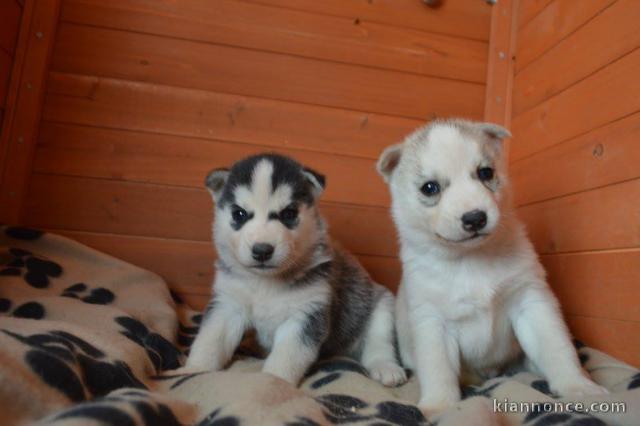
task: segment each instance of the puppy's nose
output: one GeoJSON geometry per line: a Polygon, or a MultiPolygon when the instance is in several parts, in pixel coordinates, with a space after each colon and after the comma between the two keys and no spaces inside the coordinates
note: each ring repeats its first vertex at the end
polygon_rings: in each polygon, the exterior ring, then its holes
{"type": "Polygon", "coordinates": [[[256,260],[262,262],[269,260],[272,256],[274,252],[275,248],[273,245],[266,243],[255,243],[252,248],[252,257],[256,260]]]}
{"type": "Polygon", "coordinates": [[[486,226],[487,222],[487,216],[485,211],[479,210],[477,209],[464,213],[461,219],[463,228],[469,232],[475,232],[480,230],[486,226]]]}

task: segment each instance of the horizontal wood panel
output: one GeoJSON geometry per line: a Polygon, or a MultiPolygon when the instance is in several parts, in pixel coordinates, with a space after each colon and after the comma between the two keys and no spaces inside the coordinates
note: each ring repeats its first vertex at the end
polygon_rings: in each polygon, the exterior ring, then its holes
{"type": "Polygon", "coordinates": [[[4,0],[0,2],[0,49],[12,55],[15,51],[16,43],[19,30],[22,8],[17,0],[4,0]]]}
{"type": "Polygon", "coordinates": [[[214,8],[209,0],[188,0],[177,2],[170,0],[123,0],[108,2],[101,0],[67,0],[62,11],[62,21],[71,22],[221,44],[230,45],[363,65],[483,83],[486,79],[487,43],[379,24],[352,18],[324,15],[233,0],[216,0],[214,8]]]}
{"type": "Polygon", "coordinates": [[[12,58],[9,54],[2,50],[0,50],[0,108],[5,106],[6,99],[10,82],[10,79],[13,62],[12,58]]]}
{"type": "MultiPolygon", "coordinates": [[[[569,36],[519,73],[515,78],[514,95],[514,114],[519,114],[558,93],[636,48],[640,45],[640,33],[637,29],[637,24],[640,20],[640,8],[636,0],[621,0],[604,10],[585,25],[569,36]]],[[[585,14],[588,4],[596,4],[595,0],[585,1],[585,7],[575,8],[568,2],[554,2],[563,4],[565,9],[578,10],[585,14]]],[[[531,35],[535,40],[545,38],[544,34],[537,33],[539,28],[535,27],[536,35],[531,35]]],[[[587,106],[597,111],[601,106],[598,102],[587,106]]],[[[519,49],[525,53],[527,46],[519,45],[519,49]]],[[[554,33],[556,26],[549,28],[550,33],[554,33]]],[[[634,78],[629,75],[625,79],[634,78]]],[[[516,63],[521,63],[519,57],[516,63]]],[[[610,3],[600,1],[596,3],[610,3]]]]}
{"type": "Polygon", "coordinates": [[[403,27],[415,28],[426,31],[450,34],[483,40],[487,40],[489,36],[491,6],[483,2],[471,2],[467,0],[445,0],[440,8],[430,8],[420,1],[408,0],[378,0],[374,1],[364,0],[349,1],[339,0],[324,0],[320,2],[312,0],[244,0],[252,3],[271,5],[297,10],[303,10],[317,13],[390,24],[403,27]]]}
{"type": "Polygon", "coordinates": [[[553,0],[520,0],[519,4],[518,23],[518,27],[522,27],[533,19],[537,15],[543,11],[543,9],[553,0]]]}
{"type": "Polygon", "coordinates": [[[617,0],[582,0],[577,8],[575,3],[562,0],[555,0],[526,24],[518,34],[518,52],[516,64],[516,73],[539,57],[546,51],[568,35],[584,24],[605,8],[617,0]]]}
{"type": "Polygon", "coordinates": [[[640,112],[583,135],[511,164],[510,169],[514,190],[514,199],[516,206],[552,198],[571,193],[595,188],[631,179],[640,176],[640,143],[640,112]]]}
{"type": "MultiPolygon", "coordinates": [[[[203,188],[205,175],[214,168],[226,167],[247,156],[263,152],[267,149],[262,146],[144,133],[48,123],[41,124],[39,140],[34,166],[35,172],[92,177],[203,188]]],[[[277,152],[293,157],[302,163],[323,173],[327,178],[327,188],[322,198],[327,201],[366,205],[389,206],[388,188],[376,171],[375,160],[280,148],[277,152]]]]}
{"type": "Polygon", "coordinates": [[[637,295],[640,278],[640,249],[618,251],[578,253],[574,254],[549,255],[541,256],[541,260],[548,274],[548,279],[555,293],[560,300],[564,312],[568,314],[632,321],[640,321],[640,306],[637,295]]]}
{"type": "MultiPolygon", "coordinates": [[[[209,241],[212,215],[212,202],[206,190],[202,189],[122,182],[100,179],[34,174],[32,178],[24,222],[35,227],[144,236],[202,241],[209,241]]],[[[353,253],[386,256],[397,256],[396,234],[388,209],[384,208],[328,203],[321,203],[321,210],[329,222],[331,234],[353,253]]]]}
{"type": "MultiPolygon", "coordinates": [[[[174,291],[181,293],[209,295],[211,290],[214,274],[215,250],[210,242],[164,239],[99,233],[62,230],[54,230],[53,232],[59,233],[101,251],[158,274],[163,277],[174,291]]],[[[368,271],[376,281],[395,291],[399,283],[401,267],[398,258],[377,256],[357,255],[358,259],[368,271]]]]}
{"type": "Polygon", "coordinates": [[[424,122],[416,120],[262,99],[111,79],[52,73],[49,80],[47,97],[43,113],[44,120],[88,125],[253,144],[279,148],[290,148],[362,156],[376,160],[385,147],[399,141],[424,122]]]}
{"type": "Polygon", "coordinates": [[[518,209],[519,215],[526,224],[533,243],[539,253],[552,253],[639,247],[640,243],[640,203],[634,201],[640,199],[640,179],[634,180],[525,206],[518,209]]]}
{"type": "Polygon", "coordinates": [[[567,320],[568,324],[574,336],[590,346],[603,351],[610,355],[637,367],[640,366],[640,359],[637,348],[640,348],[640,322],[624,321],[620,321],[603,318],[596,318],[568,315],[567,320]]]}
{"type": "Polygon", "coordinates": [[[473,118],[481,118],[484,101],[484,85],[437,78],[266,52],[166,38],[162,37],[63,23],[58,31],[52,65],[52,70],[142,81],[235,94],[244,95],[425,119],[432,116],[457,115],[473,118]]]}
{"type": "Polygon", "coordinates": [[[640,50],[637,49],[601,70],[539,105],[515,117],[513,123],[514,142],[510,147],[510,156],[513,161],[543,150],[557,143],[587,132],[593,129],[630,114],[640,109],[640,84],[630,84],[640,72],[640,50]]]}

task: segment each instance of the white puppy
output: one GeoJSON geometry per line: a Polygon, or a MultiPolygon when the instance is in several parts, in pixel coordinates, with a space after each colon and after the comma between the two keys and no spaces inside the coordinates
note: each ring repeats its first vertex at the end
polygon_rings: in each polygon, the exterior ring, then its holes
{"type": "Polygon", "coordinates": [[[229,362],[245,331],[254,328],[259,342],[269,353],[262,370],[297,385],[306,371],[317,358],[338,355],[352,356],[360,361],[372,377],[386,385],[393,386],[406,381],[405,371],[397,364],[394,342],[393,296],[387,289],[375,283],[353,257],[333,244],[317,207],[317,200],[325,186],[324,177],[289,158],[273,154],[261,154],[236,162],[231,169],[213,170],[205,180],[216,204],[214,231],[214,240],[218,255],[214,293],[186,364],[186,370],[220,370],[229,362]]]}
{"type": "Polygon", "coordinates": [[[605,389],[593,383],[581,367],[557,302],[545,280],[545,273],[510,202],[508,183],[502,156],[502,139],[511,135],[507,130],[497,125],[456,119],[435,121],[411,134],[404,142],[387,148],[379,159],[378,170],[390,186],[392,197],[392,214],[400,236],[403,275],[397,301],[396,320],[402,362],[417,373],[421,389],[420,408],[428,414],[443,410],[460,400],[459,380],[464,377],[487,378],[496,375],[505,364],[517,358],[523,349],[529,364],[548,379],[551,389],[562,395],[604,393],[605,389]]]}

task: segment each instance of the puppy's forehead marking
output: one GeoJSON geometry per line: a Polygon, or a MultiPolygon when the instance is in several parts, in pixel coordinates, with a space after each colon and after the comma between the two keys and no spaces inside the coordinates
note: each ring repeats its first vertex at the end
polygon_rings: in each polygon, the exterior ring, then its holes
{"type": "Polygon", "coordinates": [[[273,163],[266,159],[261,159],[256,165],[252,174],[251,189],[256,204],[265,206],[267,205],[272,192],[272,177],[274,170],[273,163]]]}
{"type": "Polygon", "coordinates": [[[437,125],[431,129],[427,136],[418,146],[418,157],[421,170],[420,171],[426,175],[435,174],[443,177],[452,176],[459,173],[467,173],[469,168],[475,169],[479,162],[483,161],[483,155],[480,148],[480,144],[470,135],[453,126],[443,125],[437,125]]]}
{"type": "Polygon", "coordinates": [[[292,202],[293,189],[290,185],[284,182],[274,182],[274,164],[266,158],[257,163],[252,173],[250,186],[240,186],[235,189],[235,198],[237,203],[244,208],[256,213],[261,214],[282,210],[292,202]],[[277,188],[272,186],[277,183],[277,188]]]}

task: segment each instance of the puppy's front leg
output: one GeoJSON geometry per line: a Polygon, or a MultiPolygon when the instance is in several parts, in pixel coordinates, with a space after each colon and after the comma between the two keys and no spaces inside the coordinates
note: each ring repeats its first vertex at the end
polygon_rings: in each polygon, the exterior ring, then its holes
{"type": "Polygon", "coordinates": [[[414,337],[416,372],[419,380],[421,395],[418,406],[427,416],[437,414],[445,410],[460,400],[459,376],[460,370],[460,361],[458,347],[454,337],[447,334],[445,327],[444,320],[436,316],[426,315],[416,315],[411,321],[414,337]]]}
{"type": "Polygon", "coordinates": [[[513,328],[521,346],[527,356],[548,380],[550,388],[561,395],[594,395],[607,393],[607,390],[591,381],[581,366],[567,328],[561,316],[557,300],[546,286],[527,288],[520,302],[513,311],[512,316],[513,328]]]}
{"type": "Polygon", "coordinates": [[[328,319],[326,310],[324,308],[309,314],[305,318],[292,317],[279,326],[275,334],[272,349],[264,364],[263,371],[281,378],[293,384],[297,385],[307,370],[313,363],[317,359],[320,347],[326,338],[328,331],[328,319]]]}
{"type": "Polygon", "coordinates": [[[216,371],[221,369],[228,363],[241,340],[247,325],[247,318],[242,307],[225,300],[219,301],[215,300],[210,303],[210,311],[203,321],[199,331],[191,347],[189,356],[186,362],[185,369],[190,371],[199,370],[209,370],[216,371]]]}

